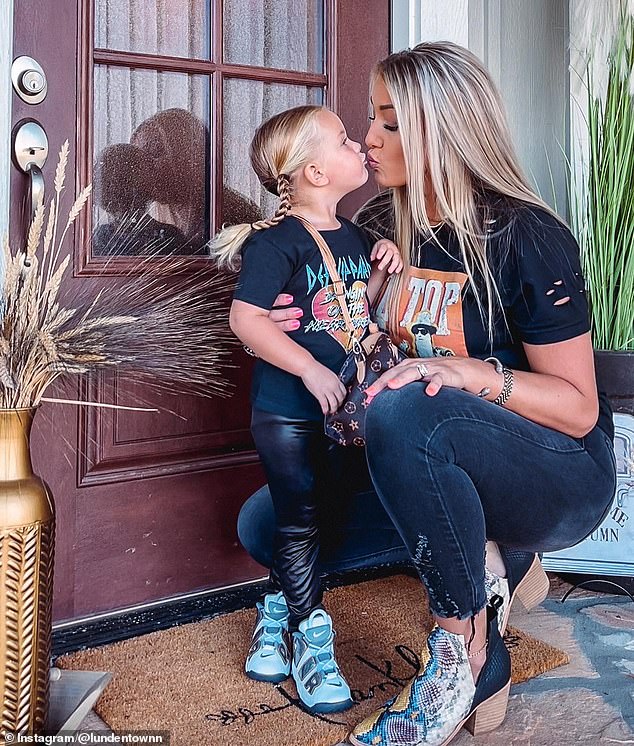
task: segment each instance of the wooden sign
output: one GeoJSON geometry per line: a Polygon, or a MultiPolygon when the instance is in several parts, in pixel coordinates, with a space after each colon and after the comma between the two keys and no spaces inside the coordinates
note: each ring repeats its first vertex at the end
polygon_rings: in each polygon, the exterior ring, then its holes
{"type": "Polygon", "coordinates": [[[561,551],[543,554],[543,565],[546,570],[607,576],[625,576],[634,577],[634,416],[615,412],[615,450],[617,473],[617,486],[612,507],[601,525],[584,540],[573,547],[561,551]]]}

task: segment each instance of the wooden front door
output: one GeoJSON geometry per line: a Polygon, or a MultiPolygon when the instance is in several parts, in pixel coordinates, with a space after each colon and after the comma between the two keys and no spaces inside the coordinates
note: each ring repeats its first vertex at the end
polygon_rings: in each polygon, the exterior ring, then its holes
{"type": "MultiPolygon", "coordinates": [[[[51,190],[57,152],[65,138],[71,141],[66,210],[80,188],[94,181],[94,197],[67,246],[75,264],[69,292],[79,295],[114,286],[139,267],[148,237],[169,243],[169,250],[192,256],[192,273],[204,261],[204,244],[222,222],[244,222],[274,209],[248,167],[248,145],[255,126],[277,111],[305,102],[324,103],[339,112],[356,140],[365,134],[368,73],[373,63],[388,52],[388,0],[18,0],[14,14],[14,57],[30,55],[41,65],[48,79],[48,93],[43,102],[31,106],[13,95],[13,124],[32,118],[46,129],[51,151],[43,175],[51,190]],[[142,215],[149,226],[140,240],[130,227],[142,215]]],[[[249,359],[242,352],[235,354],[234,395],[226,401],[173,394],[152,397],[161,415],[46,403],[37,415],[33,444],[35,467],[52,488],[57,508],[57,529],[54,618],[59,622],[205,589],[219,588],[263,576],[264,572],[239,546],[235,528],[240,505],[264,481],[249,434],[249,359]]],[[[127,405],[139,398],[138,386],[119,377],[96,376],[66,383],[65,396],[127,405]]],[[[12,241],[23,240],[28,179],[15,168],[12,174],[12,241]]],[[[341,207],[347,215],[368,195],[368,188],[341,207]]]]}

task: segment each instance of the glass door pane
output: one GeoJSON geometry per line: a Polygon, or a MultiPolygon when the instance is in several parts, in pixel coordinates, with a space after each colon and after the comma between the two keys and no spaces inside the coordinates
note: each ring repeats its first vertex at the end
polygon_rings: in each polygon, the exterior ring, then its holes
{"type": "Polygon", "coordinates": [[[97,65],[94,77],[94,174],[93,255],[142,255],[168,253],[193,254],[204,253],[204,246],[209,237],[208,195],[209,175],[209,76],[130,69],[124,67],[97,65]]]}
{"type": "Polygon", "coordinates": [[[211,14],[208,0],[95,0],[95,48],[194,58],[209,58],[210,48],[211,14]]]}
{"type": "Polygon", "coordinates": [[[324,0],[224,0],[223,28],[224,40],[224,63],[230,63],[320,73],[324,71],[324,0]]]}

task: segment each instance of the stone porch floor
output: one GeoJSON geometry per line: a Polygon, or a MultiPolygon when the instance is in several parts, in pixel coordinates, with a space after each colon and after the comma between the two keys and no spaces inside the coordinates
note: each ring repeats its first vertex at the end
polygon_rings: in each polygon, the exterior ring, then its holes
{"type": "Polygon", "coordinates": [[[451,746],[566,746],[612,744],[634,744],[634,604],[628,597],[576,590],[561,604],[561,599],[570,586],[552,575],[551,590],[544,604],[528,613],[515,607],[511,614],[510,623],[532,635],[565,650],[570,656],[570,663],[512,688],[506,720],[497,731],[474,738],[463,730],[451,746]]]}

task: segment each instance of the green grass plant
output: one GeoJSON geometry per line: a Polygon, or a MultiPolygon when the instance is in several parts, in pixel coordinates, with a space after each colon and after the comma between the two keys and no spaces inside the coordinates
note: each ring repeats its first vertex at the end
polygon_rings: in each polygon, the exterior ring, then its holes
{"type": "Polygon", "coordinates": [[[591,315],[592,336],[595,348],[609,350],[634,350],[634,18],[623,10],[608,60],[607,86],[604,97],[594,93],[590,64],[586,75],[588,96],[587,122],[589,139],[587,161],[583,165],[580,179],[571,171],[572,188],[571,223],[580,245],[591,315]]]}

